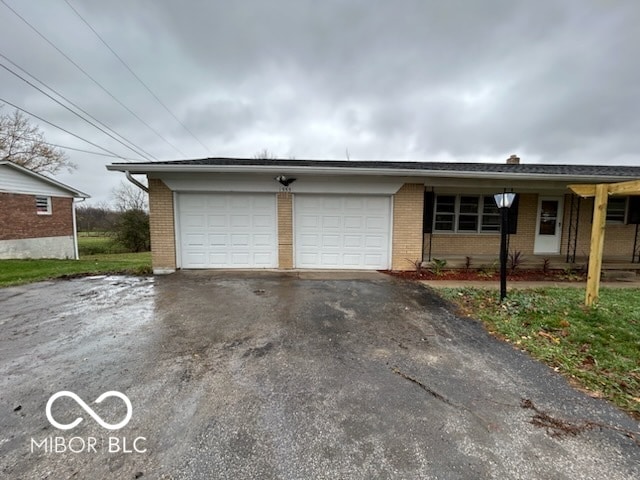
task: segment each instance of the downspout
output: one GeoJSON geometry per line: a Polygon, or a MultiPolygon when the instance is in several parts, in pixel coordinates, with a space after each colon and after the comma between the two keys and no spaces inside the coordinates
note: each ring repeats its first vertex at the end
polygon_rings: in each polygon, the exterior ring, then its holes
{"type": "Polygon", "coordinates": [[[133,177],[128,170],[124,172],[127,179],[128,180],[135,185],[147,193],[149,193],[149,189],[143,184],[134,178],[133,177]]]}
{"type": "Polygon", "coordinates": [[[77,230],[76,209],[76,200],[78,200],[78,203],[82,202],[86,200],[84,197],[79,199],[72,199],[72,214],[73,234],[74,250],[75,260],[79,260],[78,234],[77,230]]]}

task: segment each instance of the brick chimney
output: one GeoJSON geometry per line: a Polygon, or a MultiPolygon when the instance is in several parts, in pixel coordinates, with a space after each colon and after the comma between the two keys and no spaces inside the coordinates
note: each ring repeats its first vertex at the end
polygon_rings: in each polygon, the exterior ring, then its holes
{"type": "Polygon", "coordinates": [[[520,164],[520,159],[517,155],[513,154],[507,159],[506,163],[510,165],[516,165],[520,164]]]}

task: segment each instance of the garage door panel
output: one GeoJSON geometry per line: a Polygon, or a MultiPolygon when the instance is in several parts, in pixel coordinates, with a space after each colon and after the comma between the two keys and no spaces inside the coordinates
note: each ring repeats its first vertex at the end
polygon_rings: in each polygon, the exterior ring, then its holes
{"type": "Polygon", "coordinates": [[[185,215],[184,220],[185,226],[190,227],[195,227],[204,228],[206,224],[205,219],[205,215],[201,214],[196,215],[192,214],[188,214],[190,215],[185,215]]]}
{"type": "Polygon", "coordinates": [[[360,254],[353,254],[345,253],[343,257],[343,262],[345,266],[352,267],[358,267],[361,265],[362,261],[362,255],[360,254]]]}
{"type": "Polygon", "coordinates": [[[206,197],[199,195],[192,195],[184,199],[183,204],[184,202],[184,207],[190,210],[206,210],[206,197]]]}
{"type": "Polygon", "coordinates": [[[202,252],[198,253],[196,252],[192,252],[188,254],[188,258],[190,262],[196,265],[206,265],[206,253],[202,252]]]}
{"type": "Polygon", "coordinates": [[[389,264],[390,229],[390,197],[322,195],[309,195],[299,194],[294,197],[294,240],[295,266],[299,268],[324,268],[379,269],[388,268],[389,264]]]}
{"type": "Polygon", "coordinates": [[[321,259],[321,266],[330,267],[338,267],[339,263],[340,254],[336,253],[323,253],[320,255],[321,259]]]}
{"type": "Polygon", "coordinates": [[[277,263],[276,195],[264,194],[231,194],[213,193],[203,194],[181,193],[178,196],[178,209],[180,233],[181,261],[181,268],[276,268],[277,263]]]}
{"type": "Polygon", "coordinates": [[[345,235],[344,238],[344,247],[347,248],[362,248],[364,243],[363,240],[362,236],[358,235],[345,235]]]}
{"type": "Polygon", "coordinates": [[[247,248],[251,246],[250,241],[250,236],[246,234],[232,234],[231,237],[231,246],[234,247],[247,247],[247,248]]]}
{"type": "Polygon", "coordinates": [[[364,264],[368,266],[377,267],[383,260],[383,255],[379,254],[378,255],[374,254],[368,254],[364,255],[364,264]]]}
{"type": "Polygon", "coordinates": [[[187,235],[186,240],[186,244],[190,246],[201,247],[205,245],[206,234],[194,234],[196,233],[187,235]]]}
{"type": "Polygon", "coordinates": [[[388,218],[383,217],[379,216],[367,216],[365,221],[367,230],[377,230],[384,231],[388,230],[388,218]]]}
{"type": "Polygon", "coordinates": [[[363,199],[357,197],[353,197],[351,198],[346,198],[344,202],[344,207],[348,210],[352,209],[354,210],[361,211],[363,207],[363,203],[364,203],[363,199]]]}
{"type": "Polygon", "coordinates": [[[321,207],[323,211],[339,209],[342,207],[342,201],[341,197],[322,197],[321,207]]]}
{"type": "Polygon", "coordinates": [[[225,234],[210,234],[209,237],[209,246],[226,246],[228,243],[228,236],[225,234]]]}
{"type": "Polygon", "coordinates": [[[271,245],[275,242],[272,236],[267,234],[263,235],[259,234],[254,234],[253,237],[253,246],[256,247],[266,247],[271,245]]]}
{"type": "Polygon", "coordinates": [[[204,264],[203,268],[210,267],[224,267],[227,263],[227,253],[209,253],[209,260],[208,264],[204,264]]]}
{"type": "Polygon", "coordinates": [[[364,248],[369,249],[382,249],[385,245],[385,239],[381,236],[369,235],[364,236],[364,248]]]}
{"type": "Polygon", "coordinates": [[[341,227],[341,218],[337,216],[322,216],[322,227],[325,229],[337,229],[341,227]]]}
{"type": "Polygon", "coordinates": [[[272,216],[264,215],[254,215],[253,218],[253,226],[256,228],[260,228],[264,227],[269,228],[271,225],[273,221],[273,217],[272,216]]]}
{"type": "Polygon", "coordinates": [[[229,216],[230,222],[230,226],[233,230],[233,228],[249,228],[251,224],[250,223],[250,215],[239,215],[233,214],[229,216]]]}
{"type": "Polygon", "coordinates": [[[323,235],[322,238],[322,247],[327,248],[339,248],[340,246],[340,236],[336,235],[323,235]]]}
{"type": "Polygon", "coordinates": [[[318,247],[321,245],[320,240],[319,242],[320,236],[318,235],[300,235],[298,244],[303,247],[318,247]]]}
{"type": "Polygon", "coordinates": [[[363,222],[363,217],[347,216],[345,217],[344,218],[344,228],[347,229],[354,229],[359,230],[362,228],[363,222]]]}
{"type": "Polygon", "coordinates": [[[319,262],[319,255],[315,253],[301,253],[297,256],[298,262],[298,267],[301,268],[311,267],[317,265],[319,262]]]}
{"type": "Polygon", "coordinates": [[[320,220],[318,216],[316,215],[300,215],[300,217],[298,217],[298,222],[300,226],[300,227],[309,228],[314,228],[318,227],[319,224],[320,226],[320,220]]]}
{"type": "Polygon", "coordinates": [[[207,227],[212,228],[223,228],[227,226],[227,217],[224,215],[208,215],[207,227]]]}

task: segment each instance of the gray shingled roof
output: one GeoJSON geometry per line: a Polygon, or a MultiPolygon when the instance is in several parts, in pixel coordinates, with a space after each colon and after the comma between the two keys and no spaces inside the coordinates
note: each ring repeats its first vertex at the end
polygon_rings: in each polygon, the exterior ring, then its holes
{"type": "Polygon", "coordinates": [[[343,160],[339,161],[331,160],[250,159],[230,158],[206,158],[187,160],[126,163],[115,163],[114,166],[130,166],[141,167],[145,165],[154,166],[164,165],[179,166],[242,166],[305,167],[318,167],[378,169],[390,169],[424,171],[459,172],[498,173],[580,176],[601,176],[640,177],[640,166],[575,165],[547,164],[539,164],[473,163],[437,162],[377,161],[343,160]]]}

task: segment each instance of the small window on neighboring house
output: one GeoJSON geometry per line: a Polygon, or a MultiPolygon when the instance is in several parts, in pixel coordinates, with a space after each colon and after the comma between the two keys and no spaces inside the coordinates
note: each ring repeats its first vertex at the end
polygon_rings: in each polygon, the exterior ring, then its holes
{"type": "Polygon", "coordinates": [[[621,224],[625,222],[626,217],[627,197],[610,197],[608,200],[606,218],[607,223],[621,224]]]}
{"type": "Polygon", "coordinates": [[[36,196],[36,211],[38,215],[49,215],[52,213],[51,202],[51,197],[47,196],[36,196]]]}

